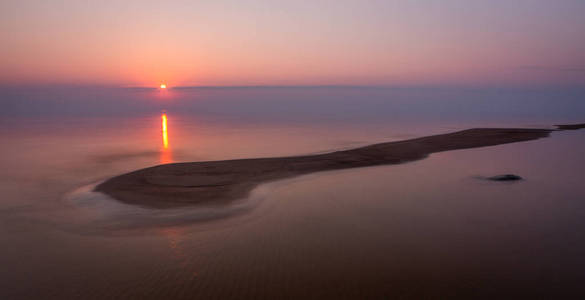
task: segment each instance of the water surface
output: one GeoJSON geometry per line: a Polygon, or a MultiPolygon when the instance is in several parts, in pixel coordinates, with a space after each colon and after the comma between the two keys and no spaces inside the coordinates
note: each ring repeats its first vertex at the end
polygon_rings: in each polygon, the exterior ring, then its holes
{"type": "Polygon", "coordinates": [[[153,298],[292,298],[477,297],[495,298],[537,295],[572,296],[582,293],[585,207],[584,168],[585,131],[556,132],[548,139],[499,146],[433,154],[427,159],[407,164],[318,173],[259,186],[250,197],[229,205],[159,211],[122,204],[90,190],[94,184],[110,176],[161,163],[307,154],[351,148],[377,142],[398,140],[480,126],[549,128],[552,124],[578,122],[585,112],[579,92],[409,90],[404,89],[322,88],[182,89],[163,95],[154,90],[119,89],[10,89],[1,93],[6,109],[1,119],[0,180],[1,203],[0,294],[4,298],[103,298],[130,297],[153,298]],[[520,174],[525,180],[513,183],[490,183],[476,178],[504,173],[520,174]]]}

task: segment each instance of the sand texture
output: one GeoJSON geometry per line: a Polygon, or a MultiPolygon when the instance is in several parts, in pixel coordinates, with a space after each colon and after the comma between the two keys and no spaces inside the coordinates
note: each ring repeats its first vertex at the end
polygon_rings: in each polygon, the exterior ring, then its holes
{"type": "MultiPolygon", "coordinates": [[[[354,149],[314,155],[287,157],[262,158],[165,164],[139,170],[111,178],[98,185],[95,190],[106,194],[124,203],[153,208],[168,208],[192,205],[222,205],[234,200],[246,197],[253,188],[262,183],[315,172],[381,165],[397,164],[422,159],[432,153],[453,150],[481,147],[533,140],[546,137],[554,130],[548,129],[479,128],[395,142],[380,143],[354,149]]],[[[583,124],[557,126],[561,130],[583,128],[583,124]]]]}

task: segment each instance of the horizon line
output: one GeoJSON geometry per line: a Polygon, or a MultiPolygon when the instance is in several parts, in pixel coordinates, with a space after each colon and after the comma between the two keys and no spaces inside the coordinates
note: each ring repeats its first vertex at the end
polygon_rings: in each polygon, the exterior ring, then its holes
{"type": "MultiPolygon", "coordinates": [[[[386,85],[382,84],[372,85],[340,84],[322,84],[276,85],[264,84],[242,85],[180,85],[174,86],[167,84],[167,90],[185,90],[208,89],[258,89],[262,88],[271,89],[300,88],[311,88],[315,89],[324,88],[339,88],[358,89],[362,88],[377,89],[455,89],[474,90],[497,89],[533,89],[537,90],[562,89],[585,89],[585,85],[581,84],[569,85],[464,85],[436,84],[386,85]]],[[[159,90],[159,86],[120,85],[106,84],[68,84],[64,83],[58,84],[0,84],[0,88],[106,88],[136,90],[159,90]]]]}

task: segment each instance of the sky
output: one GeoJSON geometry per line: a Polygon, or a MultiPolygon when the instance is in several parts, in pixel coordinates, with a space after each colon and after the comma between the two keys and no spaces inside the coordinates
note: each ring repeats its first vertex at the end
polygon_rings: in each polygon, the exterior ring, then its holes
{"type": "Polygon", "coordinates": [[[115,1],[109,0],[91,1],[69,0],[57,1],[1,0],[0,5],[0,85],[55,84],[134,86],[155,86],[163,82],[171,86],[296,85],[374,85],[407,86],[449,85],[460,86],[585,86],[585,0],[406,0],[388,1],[362,0],[262,1],[258,0],[168,1],[115,1]]]}

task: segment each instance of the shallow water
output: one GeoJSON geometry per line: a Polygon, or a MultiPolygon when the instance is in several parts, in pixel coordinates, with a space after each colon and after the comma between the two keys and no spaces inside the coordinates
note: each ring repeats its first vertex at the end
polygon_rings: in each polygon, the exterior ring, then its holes
{"type": "MultiPolygon", "coordinates": [[[[507,145],[434,154],[425,160],[399,165],[318,173],[261,185],[247,198],[228,205],[166,210],[156,210],[126,205],[91,191],[93,185],[113,175],[161,163],[317,153],[480,126],[547,127],[554,123],[576,122],[584,106],[572,98],[554,94],[535,100],[540,109],[527,104],[526,95],[515,99],[514,94],[491,93],[461,106],[468,93],[452,95],[415,92],[410,106],[406,91],[354,90],[255,90],[237,91],[181,91],[181,96],[165,98],[165,105],[152,101],[143,109],[107,112],[108,104],[79,108],[63,102],[64,112],[48,108],[35,114],[13,106],[14,115],[3,117],[0,180],[0,236],[0,297],[5,298],[269,298],[309,298],[460,297],[569,296],[583,293],[585,234],[585,179],[585,131],[554,132],[551,138],[507,145]],[[520,174],[526,180],[511,183],[487,182],[476,177],[506,173],[520,174]],[[163,107],[167,118],[166,139],[162,121],[163,107]],[[509,100],[485,103],[497,95],[509,100]],[[303,105],[292,100],[303,95],[303,105]],[[309,100],[317,104],[310,110],[309,100]]],[[[39,102],[35,93],[11,92],[9,103],[20,97],[39,102]]],[[[50,94],[49,102],[74,95],[62,92],[50,94]]]]}

